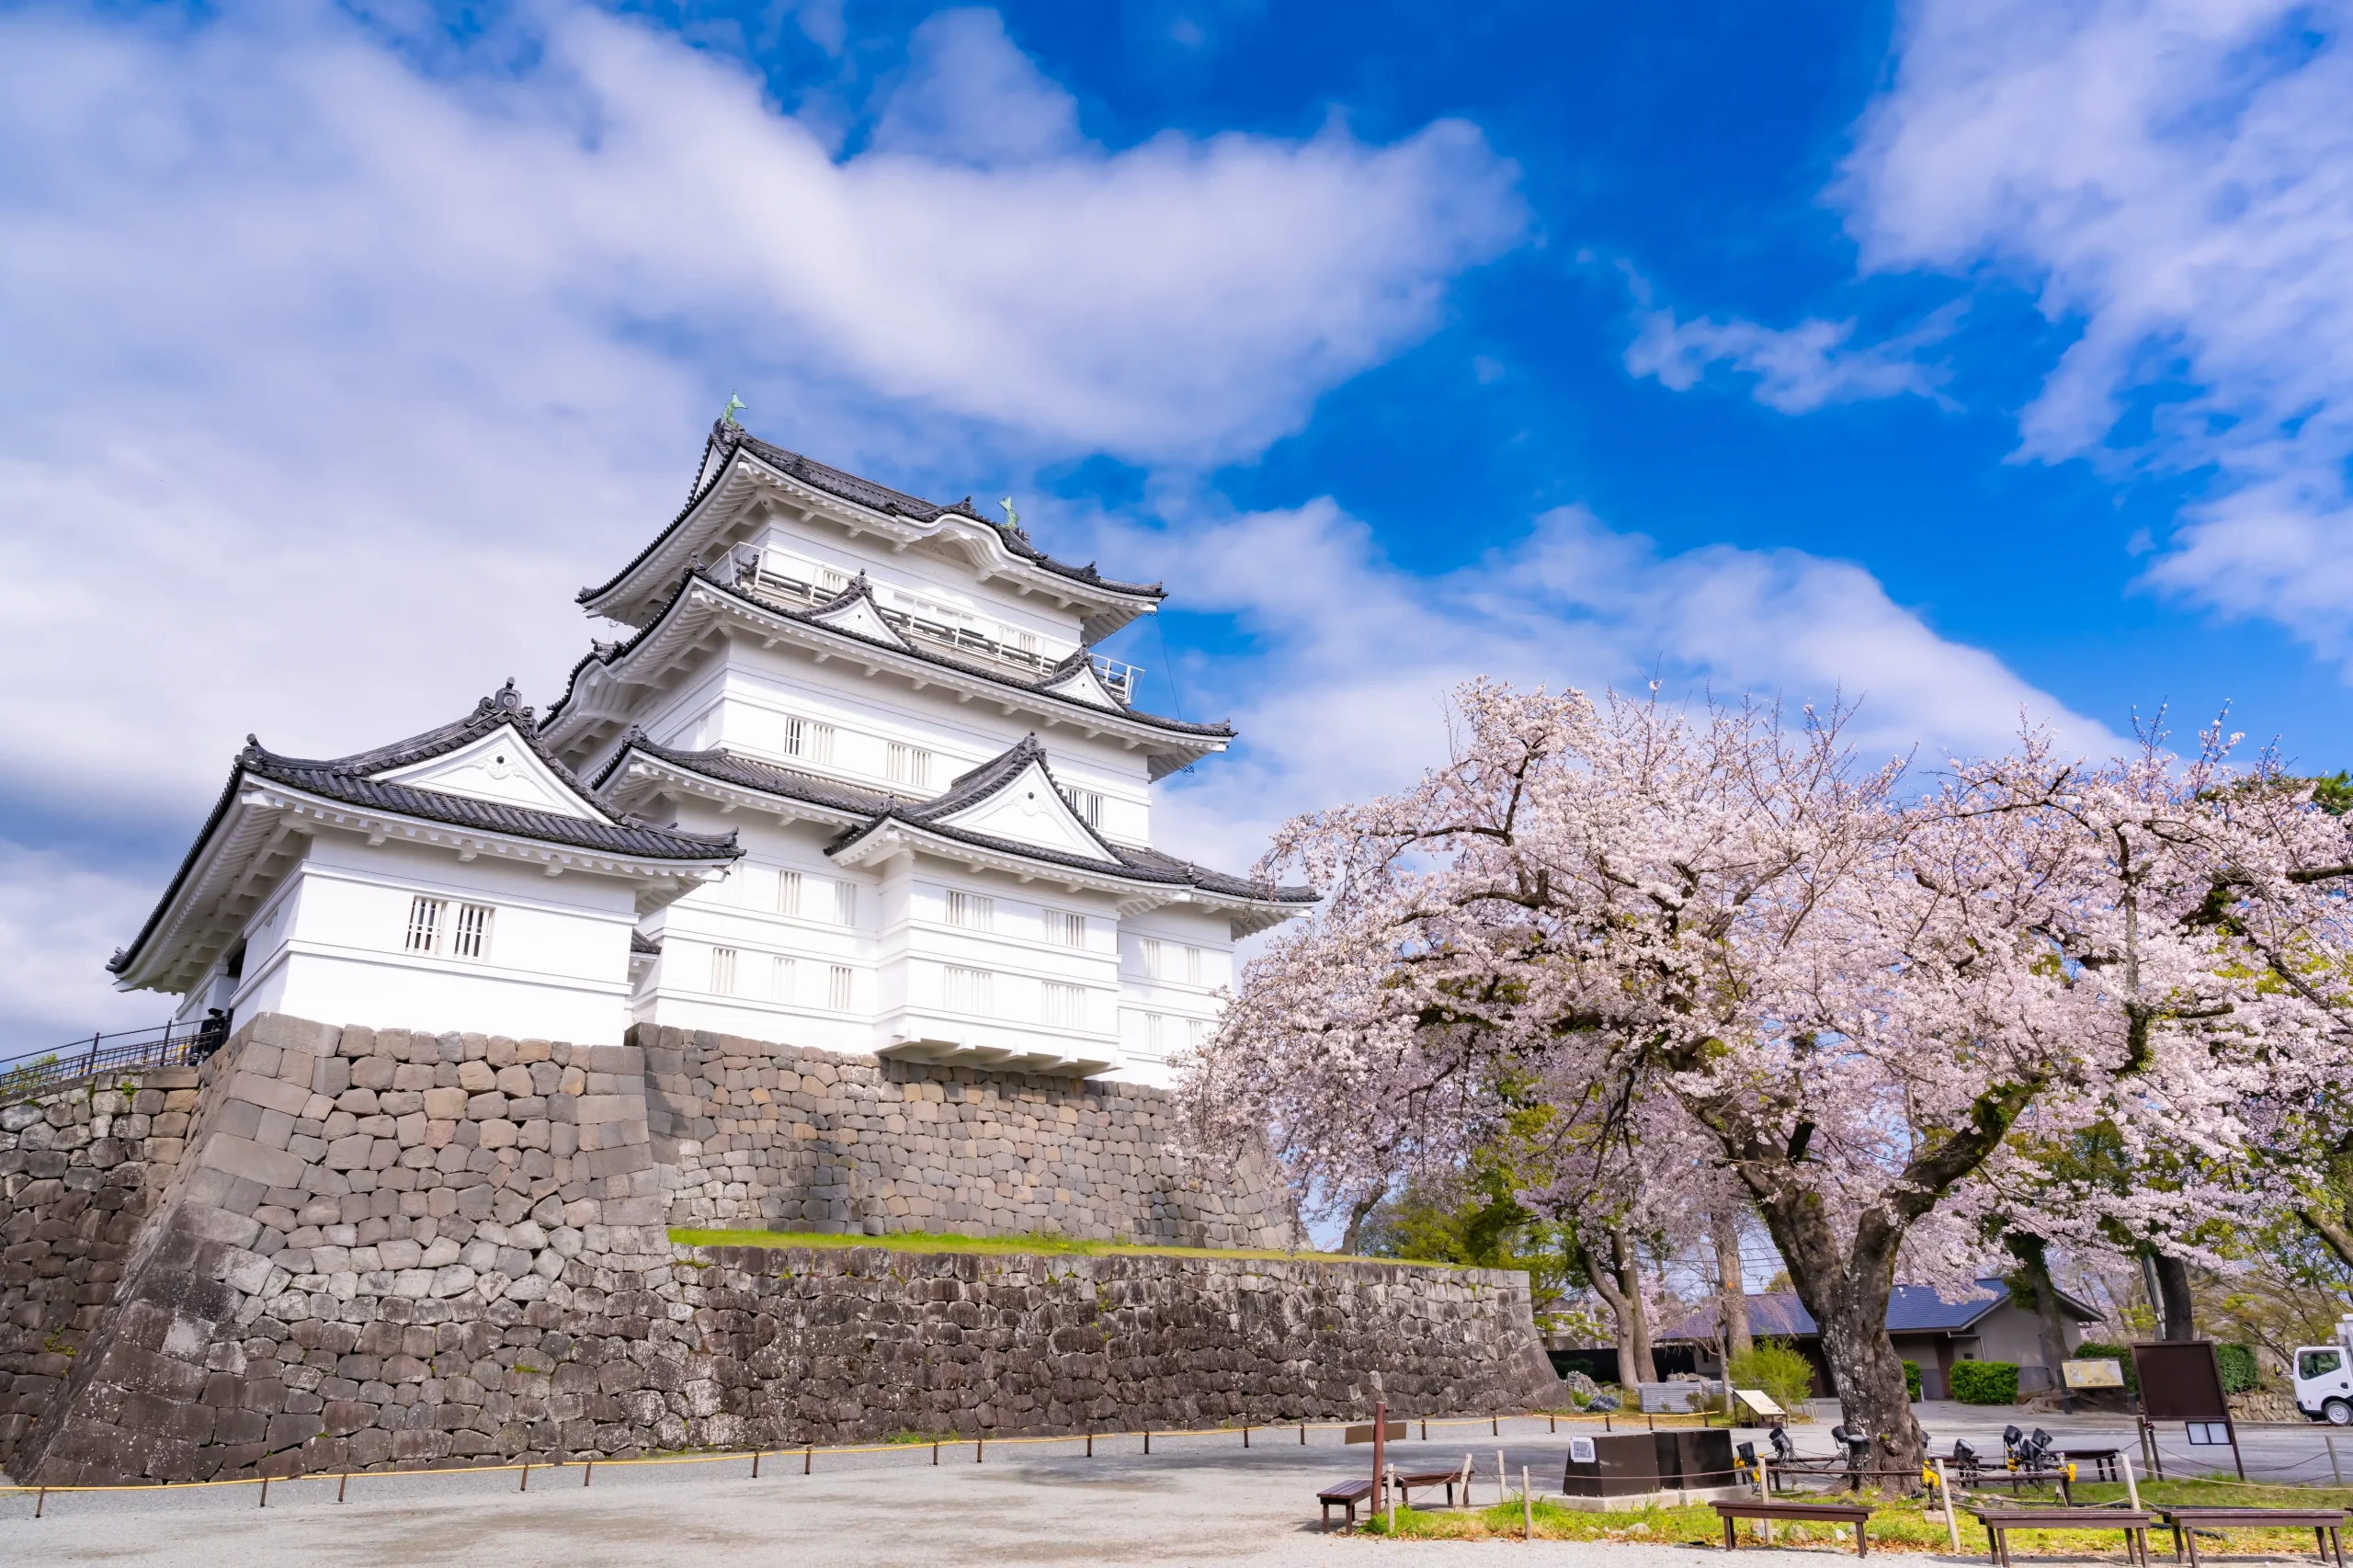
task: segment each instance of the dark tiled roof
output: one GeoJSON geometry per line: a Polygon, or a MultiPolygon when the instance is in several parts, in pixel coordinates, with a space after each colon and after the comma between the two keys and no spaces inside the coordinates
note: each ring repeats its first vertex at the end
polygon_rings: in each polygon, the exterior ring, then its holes
{"type": "Polygon", "coordinates": [[[912,802],[717,750],[688,752],[657,745],[633,732],[596,781],[604,790],[632,748],[718,781],[859,814],[869,820],[849,829],[827,849],[830,854],[850,846],[885,820],[898,820],[949,839],[1022,858],[1150,883],[1193,887],[1232,898],[1290,903],[1313,903],[1319,895],[1311,888],[1276,886],[1214,870],[1154,850],[1131,848],[1110,842],[1086,828],[1108,858],[1091,858],[948,825],[938,820],[981,802],[1016,778],[1033,758],[1044,766],[1044,749],[1033,735],[952,780],[948,790],[926,801],[912,802]]]}
{"type": "MultiPolygon", "coordinates": [[[[1964,1330],[2010,1298],[2007,1284],[1996,1277],[1976,1281],[1984,1293],[1958,1302],[1946,1301],[1930,1286],[1895,1285],[1891,1293],[1885,1326],[1891,1334],[1953,1333],[1964,1330]]],[[[1745,1297],[1752,1334],[1760,1336],[1810,1336],[1819,1334],[1818,1325],[1793,1292],[1771,1292],[1745,1297]]],[[[1719,1304],[1711,1301],[1690,1312],[1662,1338],[1671,1340],[1710,1340],[1718,1331],[1719,1304]]],[[[2101,1313],[2063,1291],[2059,1293],[2062,1310],[2080,1322],[2098,1322],[2101,1313]]]]}
{"type": "MultiPolygon", "coordinates": [[[[879,512],[928,524],[950,514],[992,528],[1009,551],[1053,574],[1124,596],[1160,598],[1166,597],[1160,584],[1131,584],[1102,577],[1094,563],[1075,567],[1036,550],[1024,530],[989,518],[975,508],[970,497],[944,506],[858,477],[749,435],[743,427],[722,421],[715,424],[706,447],[705,461],[715,446],[729,452],[740,447],[769,466],[828,494],[879,512]]],[[[673,521],[605,585],[580,591],[578,602],[588,603],[609,592],[653,554],[683,526],[703,491],[699,485],[673,521]]]]}
{"type": "Polygon", "coordinates": [[[563,697],[550,710],[548,722],[552,723],[570,703],[581,675],[593,664],[616,665],[659,630],[691,584],[699,582],[763,613],[823,628],[825,631],[941,668],[983,678],[1010,688],[1047,698],[1084,713],[1124,717],[1151,727],[1180,734],[1230,739],[1234,732],[1229,723],[1195,723],[1124,707],[1114,710],[1043,688],[1047,683],[1063,677],[1051,671],[1037,680],[1026,680],[976,664],[954,659],[912,643],[881,642],[817,618],[842,601],[843,595],[813,610],[796,610],[751,595],[702,568],[687,571],[663,609],[630,638],[619,643],[597,644],[573,667],[563,697]]]}
{"type": "Polygon", "coordinates": [[[603,791],[633,749],[714,780],[863,816],[877,815],[892,807],[893,797],[716,749],[689,751],[660,745],[633,729],[625,735],[619,750],[595,780],[595,789],[603,791]]]}
{"type": "Polygon", "coordinates": [[[633,927],[631,936],[631,950],[633,955],[658,956],[662,951],[662,945],[633,927]]]}
{"type": "Polygon", "coordinates": [[[131,943],[115,953],[108,968],[120,973],[154,930],[248,778],[258,778],[357,806],[465,828],[634,858],[703,862],[733,859],[741,855],[734,835],[709,835],[678,832],[609,813],[585,819],[373,778],[372,774],[405,767],[452,752],[506,726],[587,804],[602,812],[582,784],[539,740],[531,709],[521,704],[511,678],[497,695],[483,699],[467,717],[391,744],[336,759],[300,759],[270,753],[249,734],[222,794],[165,892],[131,943]]]}

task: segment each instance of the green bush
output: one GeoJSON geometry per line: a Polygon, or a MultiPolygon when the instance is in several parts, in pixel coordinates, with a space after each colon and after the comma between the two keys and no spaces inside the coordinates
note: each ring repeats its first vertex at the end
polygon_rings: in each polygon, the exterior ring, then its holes
{"type": "Polygon", "coordinates": [[[1747,1353],[1732,1358],[1728,1378],[1733,1387],[1761,1390],[1786,1410],[1800,1411],[1812,1395],[1814,1370],[1811,1362],[1787,1340],[1757,1340],[1747,1353]]]}
{"type": "Polygon", "coordinates": [[[2075,1348],[2071,1358],[2083,1359],[2114,1359],[2120,1363],[2127,1393],[2138,1394],[2137,1376],[2129,1345],[2118,1343],[2085,1341],[2075,1348]]]}
{"type": "Polygon", "coordinates": [[[1950,1378],[1952,1398],[1961,1403],[1989,1405],[2014,1404],[2018,1394],[2018,1367],[2014,1363],[1993,1361],[1961,1361],[1952,1367],[1950,1378]]]}
{"type": "Polygon", "coordinates": [[[2254,1390],[2260,1384],[2259,1366],[2254,1347],[2241,1344],[2221,1344],[2217,1347],[2221,1373],[2225,1393],[2234,1393],[2254,1390]]]}
{"type": "Polygon", "coordinates": [[[1907,1358],[1903,1361],[1903,1365],[1908,1399],[1917,1403],[1922,1398],[1922,1386],[1921,1370],[1918,1362],[1907,1358]]]}

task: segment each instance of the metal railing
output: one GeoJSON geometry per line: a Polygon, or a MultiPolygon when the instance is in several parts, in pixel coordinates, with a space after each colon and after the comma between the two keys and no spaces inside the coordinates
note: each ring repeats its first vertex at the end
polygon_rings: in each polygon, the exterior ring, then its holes
{"type": "Polygon", "coordinates": [[[224,1035],[217,1025],[209,1030],[203,1023],[167,1022],[164,1025],[108,1034],[103,1032],[58,1047],[0,1060],[0,1099],[14,1101],[63,1084],[110,1072],[144,1070],[187,1063],[192,1057],[199,1062],[224,1035]]]}

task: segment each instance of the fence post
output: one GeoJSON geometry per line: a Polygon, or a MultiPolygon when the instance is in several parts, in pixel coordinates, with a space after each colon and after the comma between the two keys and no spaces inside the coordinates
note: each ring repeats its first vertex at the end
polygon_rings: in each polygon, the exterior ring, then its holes
{"type": "Polygon", "coordinates": [[[1307,1446],[1308,1440],[1308,1425],[1302,1418],[1299,1426],[1300,1440],[1301,1446],[1307,1446]]]}
{"type": "Polygon", "coordinates": [[[2118,1457],[2122,1470],[2131,1507],[2135,1511],[2139,1511],[2141,1507],[2136,1481],[2130,1460],[2120,1453],[2118,1457]]]}
{"type": "Polygon", "coordinates": [[[339,1483],[337,1500],[339,1504],[344,1502],[349,1476],[347,1468],[343,1473],[339,1483]]]}
{"type": "Polygon", "coordinates": [[[584,1488],[589,1487],[593,1477],[593,1471],[595,1460],[593,1455],[585,1462],[583,1484],[584,1488]]]}
{"type": "Polygon", "coordinates": [[[39,1490],[37,1496],[37,1502],[35,1518],[40,1518],[45,1506],[46,1486],[42,1485],[39,1490]]]}
{"type": "Polygon", "coordinates": [[[983,1463],[984,1437],[976,1437],[975,1449],[975,1464],[983,1463]]]}
{"type": "Polygon", "coordinates": [[[761,1451],[756,1450],[753,1460],[751,1475],[753,1479],[757,1479],[761,1456],[761,1451]]]}
{"type": "MultiPolygon", "coordinates": [[[[1945,1461],[1940,1458],[1931,1460],[1938,1480],[1951,1551],[1957,1555],[1961,1550],[1949,1479],[1945,1468],[1945,1461]]],[[[2138,1504],[2136,1495],[2132,1506],[2137,1509],[2138,1504]]]]}
{"type": "Polygon", "coordinates": [[[258,1507],[266,1508],[268,1486],[270,1478],[265,1474],[261,1479],[258,1507]]]}
{"type": "Polygon", "coordinates": [[[1523,1467],[1522,1479],[1523,1522],[1523,1540],[1532,1540],[1532,1497],[1529,1486],[1529,1475],[1528,1467],[1523,1467]]]}
{"type": "MultiPolygon", "coordinates": [[[[932,1463],[934,1467],[938,1467],[940,1461],[940,1443],[936,1438],[932,1446],[932,1463]]],[[[1090,1454],[1091,1452],[1091,1437],[1090,1438],[1090,1454]]]]}
{"type": "Polygon", "coordinates": [[[804,1476],[813,1473],[813,1438],[804,1448],[804,1476]]]}
{"type": "Polygon", "coordinates": [[[518,1492],[528,1492],[529,1474],[531,1467],[527,1461],[521,1468],[518,1488],[518,1492]]]}

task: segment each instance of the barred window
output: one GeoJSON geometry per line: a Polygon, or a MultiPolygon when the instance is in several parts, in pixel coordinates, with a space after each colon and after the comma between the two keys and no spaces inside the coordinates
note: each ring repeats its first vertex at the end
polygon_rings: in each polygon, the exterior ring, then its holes
{"type": "Polygon", "coordinates": [[[1103,796],[1098,792],[1065,787],[1062,791],[1067,802],[1077,815],[1089,825],[1099,828],[1101,824],[1103,796]]]}
{"type": "Polygon", "coordinates": [[[992,976],[987,971],[949,965],[944,973],[945,1005],[948,1010],[975,1016],[986,1017],[992,1014],[992,976]]]}
{"type": "Polygon", "coordinates": [[[1186,1025],[1187,1044],[1192,1051],[1199,1051],[1206,1041],[1209,1027],[1203,1019],[1188,1019],[1186,1025]]]}
{"type": "Polygon", "coordinates": [[[451,953],[458,958],[483,960],[488,958],[493,918],[492,906],[466,902],[460,904],[451,944],[451,953]]]}
{"type": "Polygon", "coordinates": [[[888,776],[892,781],[913,789],[926,790],[931,788],[933,753],[922,748],[895,742],[888,744],[888,776]]]}
{"type": "Polygon", "coordinates": [[[835,567],[826,566],[820,569],[819,585],[828,595],[837,595],[849,585],[850,579],[847,574],[835,567]]]}
{"type": "Polygon", "coordinates": [[[856,884],[844,881],[834,883],[835,902],[834,916],[835,923],[847,926],[854,926],[857,921],[858,903],[858,889],[856,884]]]}
{"type": "Polygon", "coordinates": [[[1045,916],[1047,939],[1060,944],[1083,949],[1086,942],[1087,917],[1079,914],[1049,910],[1045,916]]]}
{"type": "Polygon", "coordinates": [[[1164,1015],[1145,1014],[1145,1045],[1147,1051],[1155,1056],[1165,1056],[1168,1049],[1168,1020],[1164,1015]]]}
{"type": "Polygon", "coordinates": [[[947,914],[949,924],[970,929],[987,931],[994,929],[994,899],[989,896],[951,890],[947,893],[947,914]]]}
{"type": "Polygon", "coordinates": [[[440,950],[441,925],[447,901],[420,895],[413,897],[406,935],[405,949],[412,952],[433,953],[440,950]]]}
{"type": "Polygon", "coordinates": [[[799,915],[801,908],[801,873],[797,870],[787,869],[779,871],[775,908],[778,913],[790,915],[799,915]]]}
{"type": "Polygon", "coordinates": [[[1043,984],[1043,1022],[1051,1027],[1078,1029],[1086,1027],[1086,992],[1080,987],[1065,983],[1048,982],[1043,984]]]}
{"type": "Polygon", "coordinates": [[[1199,947],[1188,946],[1184,949],[1184,978],[1188,983],[1198,985],[1202,983],[1203,964],[1203,952],[1199,947]]]}
{"type": "Polygon", "coordinates": [[[1158,939],[1147,937],[1141,940],[1141,960],[1143,975],[1155,981],[1164,977],[1163,944],[1158,939]]]}
{"type": "Polygon", "coordinates": [[[828,983],[828,1006],[833,1011],[850,1012],[853,1006],[853,971],[848,966],[830,965],[828,983]]]}
{"type": "Polygon", "coordinates": [[[830,764],[833,759],[835,731],[833,725],[808,719],[795,717],[786,719],[785,749],[789,755],[809,761],[830,764]]]}
{"type": "Polygon", "coordinates": [[[710,991],[721,994],[733,994],[735,988],[738,950],[733,948],[716,947],[711,949],[710,991]]]}
{"type": "Polygon", "coordinates": [[[771,960],[770,1000],[789,1004],[794,1000],[796,973],[795,961],[791,957],[778,955],[771,960]]]}

